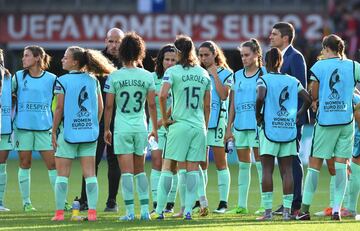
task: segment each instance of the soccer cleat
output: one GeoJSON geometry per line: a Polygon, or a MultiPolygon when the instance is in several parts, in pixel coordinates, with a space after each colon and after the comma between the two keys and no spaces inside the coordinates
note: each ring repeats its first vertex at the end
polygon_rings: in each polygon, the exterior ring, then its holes
{"type": "Polygon", "coordinates": [[[356,212],[354,211],[350,211],[349,209],[345,208],[341,208],[341,217],[354,217],[356,216],[356,212]]]}
{"type": "Polygon", "coordinates": [[[226,212],[226,214],[240,214],[244,215],[249,213],[248,209],[239,207],[237,207],[233,209],[226,212]]]}
{"type": "Polygon", "coordinates": [[[258,215],[263,215],[264,211],[265,213],[265,208],[263,207],[261,207],[253,214],[258,215]]]}
{"type": "Polygon", "coordinates": [[[151,216],[153,214],[157,212],[156,211],[154,208],[150,213],[151,216]]]}
{"type": "Polygon", "coordinates": [[[190,212],[186,213],[184,216],[184,220],[192,220],[192,217],[190,212]]]}
{"type": "Polygon", "coordinates": [[[111,199],[107,201],[106,206],[104,210],[104,212],[118,212],[118,206],[115,200],[113,199],[111,199]]]}
{"type": "Polygon", "coordinates": [[[299,209],[291,209],[291,216],[294,217],[295,217],[300,214],[301,210],[299,209]]]}
{"type": "Polygon", "coordinates": [[[268,221],[273,220],[273,216],[272,213],[266,214],[264,212],[264,215],[256,218],[257,221],[268,221]]]}
{"type": "Polygon", "coordinates": [[[163,213],[159,214],[157,214],[156,212],[151,215],[151,220],[164,220],[165,217],[164,217],[163,213]]]}
{"type": "Polygon", "coordinates": [[[321,216],[319,217],[326,216],[331,216],[332,214],[332,208],[330,207],[325,208],[323,211],[320,211],[313,214],[316,216],[321,216]]]}
{"type": "Polygon", "coordinates": [[[220,202],[217,209],[214,210],[213,213],[220,214],[224,214],[226,212],[227,208],[227,203],[224,201],[220,201],[220,202]]]}
{"type": "Polygon", "coordinates": [[[54,221],[63,221],[64,219],[64,210],[56,210],[55,215],[51,220],[54,221]]]}
{"type": "Polygon", "coordinates": [[[31,205],[33,204],[30,203],[25,203],[24,207],[23,205],[23,210],[26,212],[33,212],[37,210],[31,205]]]}
{"type": "MultiPolygon", "coordinates": [[[[207,207],[202,207],[204,208],[200,208],[199,215],[203,217],[207,216],[209,213],[209,208],[207,207]]],[[[186,213],[185,216],[187,215],[186,213]]]]}
{"type": "Polygon", "coordinates": [[[72,206],[67,202],[65,202],[64,209],[64,211],[71,211],[72,210],[72,206]]]}
{"type": "Polygon", "coordinates": [[[0,207],[0,212],[7,212],[11,210],[5,207],[1,204],[0,207]]]}
{"type": "Polygon", "coordinates": [[[199,213],[200,211],[200,201],[196,201],[195,204],[192,209],[192,213],[199,213]]]}
{"type": "Polygon", "coordinates": [[[335,212],[333,215],[332,213],[331,220],[334,220],[341,221],[341,217],[339,213],[340,212],[335,212]]]}
{"type": "Polygon", "coordinates": [[[184,216],[183,212],[178,212],[180,213],[176,213],[172,215],[172,218],[182,218],[184,216]]]}
{"type": "Polygon", "coordinates": [[[122,216],[118,219],[121,221],[134,221],[135,219],[135,215],[133,214],[129,214],[122,216]]]}
{"type": "Polygon", "coordinates": [[[282,206],[284,205],[280,205],[279,208],[274,211],[273,210],[273,215],[282,215],[284,207],[282,206]]]}
{"type": "Polygon", "coordinates": [[[97,216],[96,211],[95,209],[89,209],[88,211],[88,215],[87,220],[90,221],[95,221],[97,220],[97,216]]]}
{"type": "Polygon", "coordinates": [[[142,213],[140,217],[140,220],[148,221],[151,220],[150,214],[147,212],[146,213],[142,213]]]}
{"type": "Polygon", "coordinates": [[[307,211],[306,213],[300,212],[296,217],[295,219],[298,220],[311,220],[310,215],[307,211]]]}

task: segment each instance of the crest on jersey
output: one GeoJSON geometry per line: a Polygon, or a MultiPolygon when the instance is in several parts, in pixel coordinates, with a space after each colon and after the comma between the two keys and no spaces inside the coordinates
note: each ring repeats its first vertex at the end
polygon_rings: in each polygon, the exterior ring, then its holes
{"type": "Polygon", "coordinates": [[[278,101],[280,109],[277,113],[278,116],[282,117],[286,117],[290,114],[289,113],[284,105],[283,105],[285,101],[289,100],[289,97],[290,95],[288,91],[288,86],[286,86],[281,92],[279,97],[279,101],[278,101]]]}
{"type": "Polygon", "coordinates": [[[329,87],[331,91],[331,94],[327,97],[331,100],[339,100],[340,98],[339,92],[335,89],[335,85],[339,83],[340,81],[340,75],[338,73],[338,69],[335,69],[331,75],[330,79],[329,80],[329,87]]]}

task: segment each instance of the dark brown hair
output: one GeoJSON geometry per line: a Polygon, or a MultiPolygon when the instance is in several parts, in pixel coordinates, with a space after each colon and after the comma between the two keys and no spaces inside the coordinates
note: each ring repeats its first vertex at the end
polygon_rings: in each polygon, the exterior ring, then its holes
{"type": "Polygon", "coordinates": [[[225,56],[223,52],[220,48],[215,42],[211,41],[206,41],[202,43],[199,48],[200,48],[204,47],[209,49],[212,53],[216,55],[215,57],[215,61],[216,65],[224,68],[229,69],[231,70],[227,63],[226,57],[225,56]]]}
{"type": "Polygon", "coordinates": [[[168,52],[173,52],[177,51],[174,49],[176,49],[173,44],[167,44],[161,48],[158,53],[156,58],[154,59],[155,63],[155,73],[157,74],[158,78],[162,78],[164,74],[165,71],[163,66],[163,62],[165,57],[165,53],[168,52]]]}
{"type": "Polygon", "coordinates": [[[137,34],[134,32],[129,32],[125,34],[124,38],[123,38],[119,48],[119,57],[123,64],[128,64],[131,62],[138,62],[141,66],[142,62],[142,61],[145,57],[145,53],[146,49],[144,40],[137,34]]]}
{"type": "Polygon", "coordinates": [[[288,36],[289,40],[289,44],[292,44],[293,41],[295,36],[295,30],[292,24],[291,24],[287,22],[278,22],[280,23],[276,23],[273,27],[273,29],[276,29],[280,31],[281,37],[288,36]]]}
{"type": "Polygon", "coordinates": [[[268,72],[279,72],[280,67],[281,68],[283,60],[281,52],[279,49],[274,47],[275,48],[272,48],[267,52],[265,56],[266,68],[268,72]]]}
{"type": "Polygon", "coordinates": [[[174,43],[174,45],[176,49],[179,53],[180,57],[177,63],[181,65],[185,68],[186,67],[192,67],[198,64],[199,64],[198,58],[197,58],[194,45],[192,39],[188,36],[183,35],[179,35],[176,39],[174,43]]]}
{"type": "Polygon", "coordinates": [[[39,65],[41,70],[45,70],[49,68],[50,64],[51,58],[45,51],[42,47],[34,45],[30,45],[32,46],[27,46],[23,49],[26,50],[30,50],[34,57],[40,57],[39,61],[39,65]]]}
{"type": "Polygon", "coordinates": [[[252,52],[257,54],[258,58],[257,60],[258,64],[258,66],[260,69],[259,77],[263,75],[263,72],[261,68],[263,66],[262,57],[262,50],[260,44],[257,39],[253,38],[241,44],[240,47],[248,47],[252,52]]]}
{"type": "Polygon", "coordinates": [[[346,58],[345,51],[345,44],[343,40],[338,36],[334,34],[330,34],[330,35],[324,37],[322,43],[323,48],[328,48],[337,54],[341,56],[341,58],[346,58]]]}
{"type": "Polygon", "coordinates": [[[111,73],[112,71],[116,70],[112,63],[99,51],[89,49],[85,49],[77,46],[72,46],[67,49],[67,50],[71,52],[73,59],[79,63],[79,68],[81,69],[85,67],[88,72],[99,76],[107,75],[111,73]]]}

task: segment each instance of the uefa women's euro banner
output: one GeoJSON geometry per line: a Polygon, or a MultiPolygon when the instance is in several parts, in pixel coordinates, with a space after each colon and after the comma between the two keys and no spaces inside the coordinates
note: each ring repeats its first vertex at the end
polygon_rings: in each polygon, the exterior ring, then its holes
{"type": "Polygon", "coordinates": [[[295,13],[281,14],[204,14],[147,14],[143,15],[135,14],[97,14],[81,13],[77,14],[39,13],[22,13],[16,14],[8,13],[0,14],[0,43],[6,43],[10,49],[22,48],[29,43],[41,45],[48,48],[58,49],[62,49],[70,45],[80,45],[91,47],[102,47],[107,30],[113,27],[118,27],[125,31],[135,31],[143,37],[147,43],[148,48],[158,48],[165,43],[173,41],[176,35],[181,34],[185,34],[191,36],[196,43],[211,39],[216,41],[224,48],[236,48],[241,41],[254,37],[261,39],[267,39],[272,27],[276,22],[285,21],[292,23],[296,29],[302,33],[306,39],[311,40],[321,39],[324,22],[321,14],[299,14],[295,13]]]}

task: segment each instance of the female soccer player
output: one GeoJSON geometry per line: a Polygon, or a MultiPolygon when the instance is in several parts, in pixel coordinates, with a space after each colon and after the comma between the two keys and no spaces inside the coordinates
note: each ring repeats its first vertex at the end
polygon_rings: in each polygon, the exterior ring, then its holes
{"type": "Polygon", "coordinates": [[[141,214],[140,219],[145,220],[149,220],[149,190],[148,181],[144,169],[144,164],[145,158],[144,151],[147,144],[147,132],[144,106],[147,99],[152,125],[152,131],[149,136],[154,136],[157,142],[157,118],[155,98],[155,88],[154,79],[151,73],[137,66],[145,58],[145,44],[142,38],[134,32],[130,32],[125,35],[119,48],[119,56],[123,63],[123,68],[112,73],[108,78],[105,88],[107,93],[106,100],[105,113],[104,136],[106,143],[111,144],[112,135],[109,128],[113,109],[114,97],[116,100],[116,110],[114,130],[114,152],[118,158],[120,168],[122,172],[121,179],[121,184],[122,192],[126,208],[126,215],[119,218],[124,221],[130,221],[135,219],[134,202],[134,191],[133,182],[135,177],[135,181],[141,208],[141,214]]]}
{"type": "MultiPolygon", "coordinates": [[[[175,47],[171,44],[167,44],[161,48],[155,60],[155,72],[153,73],[154,83],[155,81],[156,96],[155,98],[157,110],[158,130],[158,150],[151,150],[151,154],[152,168],[150,177],[150,181],[152,196],[154,210],[152,211],[155,212],[156,207],[157,193],[157,189],[160,176],[161,172],[162,161],[162,157],[163,151],[165,147],[166,137],[166,129],[162,126],[161,115],[158,96],[160,91],[163,76],[166,70],[171,66],[175,65],[176,61],[175,47]]],[[[167,213],[172,213],[176,197],[178,177],[178,175],[174,173],[173,178],[173,185],[171,191],[169,195],[168,202],[165,211],[167,213]]],[[[171,101],[169,96],[169,100],[167,102],[167,106],[170,107],[171,101]]],[[[152,131],[152,122],[149,125],[149,131],[152,131]]]]}
{"type": "Polygon", "coordinates": [[[6,162],[8,157],[9,151],[13,149],[11,134],[12,132],[12,121],[11,117],[12,107],[11,84],[11,76],[8,70],[4,66],[4,60],[3,51],[4,50],[0,49],[0,90],[1,112],[1,129],[0,152],[0,212],[11,211],[5,207],[4,202],[4,197],[6,189],[7,181],[7,173],[6,166],[7,166],[6,162]]]}
{"type": "Polygon", "coordinates": [[[274,159],[277,158],[283,183],[283,220],[290,220],[290,213],[293,195],[292,157],[297,154],[296,147],[296,136],[297,132],[296,127],[297,118],[307,111],[311,104],[311,100],[310,96],[298,80],[294,77],[287,75],[281,74],[280,70],[283,60],[281,52],[278,48],[273,48],[267,52],[265,57],[266,67],[268,73],[259,78],[257,82],[256,115],[257,124],[261,126],[259,130],[259,137],[261,161],[263,169],[262,180],[262,198],[265,209],[264,215],[257,220],[272,220],[273,182],[272,176],[274,168],[274,159]],[[303,104],[299,111],[297,111],[298,100],[298,96],[303,100],[303,104]]]}
{"type": "Polygon", "coordinates": [[[86,190],[89,208],[88,213],[88,221],[96,221],[96,206],[98,199],[98,184],[95,172],[95,162],[96,148],[99,131],[99,122],[101,118],[103,110],[103,105],[101,91],[99,82],[94,75],[107,75],[116,69],[109,62],[99,51],[84,49],[80,47],[74,46],[67,49],[62,60],[63,69],[70,72],[58,78],[55,90],[57,97],[57,103],[54,120],[52,136],[52,143],[56,149],[56,165],[58,172],[58,176],[56,179],[56,213],[52,220],[59,221],[64,220],[64,213],[63,206],[68,190],[68,180],[70,173],[72,160],[78,156],[81,162],[82,170],[86,183],[86,190]],[[58,137],[56,132],[59,127],[60,124],[60,132],[58,137]]]}
{"type": "MultiPolygon", "coordinates": [[[[199,48],[199,58],[202,66],[209,72],[212,84],[211,101],[211,110],[208,127],[207,140],[207,145],[213,149],[215,164],[217,169],[218,185],[220,200],[218,207],[214,212],[222,214],[226,212],[230,185],[230,174],[227,163],[227,159],[223,142],[226,129],[227,107],[227,102],[233,79],[233,73],[227,64],[225,56],[219,46],[212,41],[204,41],[199,48]]],[[[199,189],[200,195],[200,215],[206,215],[208,209],[206,203],[205,206],[202,202],[206,196],[207,171],[208,165],[208,154],[205,162],[202,163],[201,168],[204,173],[199,176],[203,176],[204,180],[200,179],[199,189]]]]}
{"type": "Polygon", "coordinates": [[[20,167],[18,173],[19,186],[22,197],[24,211],[29,212],[37,210],[32,205],[30,198],[30,179],[32,151],[39,151],[47,167],[51,185],[54,190],[57,173],[55,167],[54,153],[51,141],[51,132],[53,119],[52,115],[51,106],[56,76],[50,72],[44,71],[49,67],[50,61],[50,56],[46,53],[42,47],[36,46],[28,46],[24,49],[22,61],[24,70],[17,71],[12,80],[12,90],[17,98],[17,108],[14,127],[15,139],[15,150],[19,152],[20,167]]]}
{"type": "MultiPolygon", "coordinates": [[[[256,132],[257,127],[256,124],[255,110],[256,92],[256,80],[267,72],[263,66],[262,68],[262,51],[259,43],[256,39],[252,39],[241,44],[240,49],[242,61],[244,68],[236,72],[234,76],[234,82],[232,86],[230,105],[229,116],[225,138],[225,142],[231,138],[235,140],[239,162],[238,189],[238,206],[234,209],[226,212],[232,214],[248,214],[248,209],[247,204],[249,188],[251,179],[251,148],[252,148],[256,162],[256,166],[259,178],[260,191],[261,193],[262,168],[258,151],[259,143],[256,132]]],[[[254,214],[259,214],[264,212],[263,203],[261,200],[261,205],[259,210],[254,214]]]]}
{"type": "Polygon", "coordinates": [[[158,195],[156,213],[154,213],[153,218],[158,219],[164,219],[163,212],[173,179],[173,175],[176,171],[177,162],[186,162],[186,174],[185,215],[184,219],[191,219],[192,210],[192,206],[197,196],[197,190],[199,175],[199,165],[200,161],[205,161],[206,141],[206,132],[210,110],[210,99],[211,81],[206,70],[199,66],[195,51],[194,45],[190,37],[184,36],[179,36],[174,43],[177,52],[178,64],[169,68],[165,73],[163,79],[163,85],[160,92],[160,107],[162,115],[163,126],[168,127],[167,139],[163,165],[158,188],[158,195]],[[170,88],[172,93],[173,105],[170,119],[168,116],[166,103],[170,88]]]}
{"type": "Polygon", "coordinates": [[[360,81],[360,64],[354,61],[346,59],[344,54],[345,48],[344,42],[339,36],[332,34],[323,38],[322,45],[323,47],[322,54],[325,58],[316,62],[311,69],[311,77],[312,81],[311,91],[313,102],[313,107],[317,112],[317,121],[314,128],[312,146],[307,175],[305,180],[304,189],[303,200],[301,208],[301,213],[297,217],[298,220],[310,220],[309,210],[316,188],[319,176],[319,172],[322,165],[323,159],[329,159],[335,156],[335,184],[334,199],[331,220],[340,220],[341,216],[340,211],[347,183],[347,168],[346,163],[353,153],[353,134],[354,130],[353,117],[353,94],[356,82],[360,81]]]}

